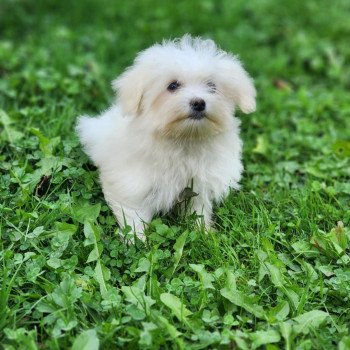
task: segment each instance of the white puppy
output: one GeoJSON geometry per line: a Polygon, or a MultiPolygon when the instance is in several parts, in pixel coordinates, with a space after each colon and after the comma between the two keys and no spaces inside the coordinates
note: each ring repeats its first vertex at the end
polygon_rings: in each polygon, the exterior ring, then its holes
{"type": "Polygon", "coordinates": [[[178,200],[184,189],[193,184],[193,189],[198,195],[193,198],[192,209],[204,218],[205,225],[210,226],[213,202],[218,202],[227,195],[230,187],[237,189],[242,172],[241,153],[242,143],[239,136],[239,121],[232,116],[237,105],[244,113],[252,113],[256,107],[256,93],[253,82],[236,57],[219,49],[212,40],[204,40],[186,35],[182,38],[157,44],[138,54],[133,65],[111,83],[117,94],[117,103],[97,118],[83,116],[78,119],[77,131],[86,152],[99,169],[103,192],[120,225],[131,225],[140,239],[145,239],[143,234],[144,224],[149,222],[155,213],[169,211],[178,200]]]}

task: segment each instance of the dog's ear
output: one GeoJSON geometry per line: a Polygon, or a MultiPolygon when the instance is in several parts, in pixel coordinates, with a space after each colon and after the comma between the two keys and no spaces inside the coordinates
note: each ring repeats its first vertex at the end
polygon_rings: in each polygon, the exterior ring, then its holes
{"type": "Polygon", "coordinates": [[[225,80],[229,79],[228,88],[229,94],[232,99],[237,106],[241,109],[243,113],[248,114],[254,112],[256,109],[256,90],[252,79],[249,75],[245,70],[240,62],[236,57],[231,56],[226,58],[223,71],[223,74],[225,74],[225,80]]]}
{"type": "Polygon", "coordinates": [[[116,91],[117,95],[117,99],[123,111],[127,115],[136,115],[140,113],[142,108],[142,98],[144,91],[144,84],[145,78],[142,73],[142,71],[138,65],[135,65],[130,67],[116,79],[112,81],[112,88],[116,91]]]}

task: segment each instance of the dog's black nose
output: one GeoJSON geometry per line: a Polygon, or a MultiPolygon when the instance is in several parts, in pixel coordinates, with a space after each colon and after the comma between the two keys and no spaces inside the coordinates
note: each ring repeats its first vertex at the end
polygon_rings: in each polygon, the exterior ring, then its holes
{"type": "Polygon", "coordinates": [[[197,112],[201,112],[205,110],[206,104],[204,100],[202,99],[193,99],[192,101],[191,99],[190,105],[193,110],[197,112]]]}

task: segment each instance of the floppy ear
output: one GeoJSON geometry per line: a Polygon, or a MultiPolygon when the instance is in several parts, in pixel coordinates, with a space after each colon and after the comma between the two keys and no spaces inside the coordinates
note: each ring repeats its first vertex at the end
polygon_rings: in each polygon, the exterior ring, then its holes
{"type": "Polygon", "coordinates": [[[141,104],[144,91],[145,78],[141,68],[136,65],[130,67],[116,79],[112,81],[112,85],[113,89],[117,92],[117,99],[121,107],[123,112],[127,115],[136,115],[140,113],[142,108],[141,104]]]}
{"type": "Polygon", "coordinates": [[[224,70],[225,80],[230,79],[228,87],[229,93],[235,104],[241,109],[243,113],[248,114],[254,112],[256,109],[256,90],[252,79],[249,75],[244,69],[238,58],[231,56],[226,62],[224,70]]]}

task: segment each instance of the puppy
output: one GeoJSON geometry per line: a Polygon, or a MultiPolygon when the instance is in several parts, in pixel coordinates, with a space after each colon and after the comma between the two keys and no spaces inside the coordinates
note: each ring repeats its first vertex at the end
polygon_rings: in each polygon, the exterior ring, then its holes
{"type": "Polygon", "coordinates": [[[193,184],[193,191],[197,194],[192,200],[192,210],[202,217],[206,226],[210,226],[213,203],[222,200],[228,193],[230,188],[238,189],[242,171],[241,154],[242,143],[239,134],[239,122],[233,115],[237,106],[244,113],[254,112],[256,107],[256,92],[253,82],[236,57],[218,48],[213,41],[185,35],[181,38],[155,45],[138,54],[132,66],[111,83],[117,94],[117,102],[101,115],[95,118],[81,116],[78,121],[77,132],[86,152],[99,169],[104,196],[121,226],[130,225],[140,239],[144,240],[144,223],[149,223],[155,213],[169,211],[178,200],[183,190],[193,184]]]}

